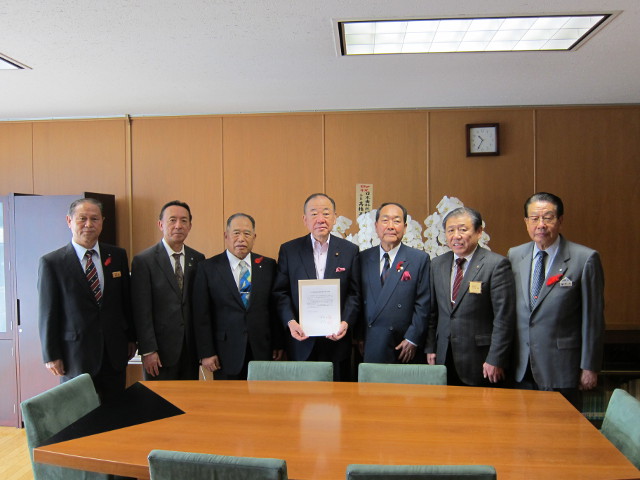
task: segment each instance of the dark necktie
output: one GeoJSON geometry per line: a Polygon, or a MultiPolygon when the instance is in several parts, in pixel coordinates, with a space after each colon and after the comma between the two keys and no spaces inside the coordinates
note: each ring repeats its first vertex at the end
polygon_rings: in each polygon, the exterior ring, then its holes
{"type": "Polygon", "coordinates": [[[545,268],[544,261],[547,253],[543,251],[539,251],[536,257],[536,261],[533,272],[532,276],[532,280],[530,296],[530,309],[533,310],[537,302],[539,293],[544,282],[545,276],[545,268]]]}
{"type": "Polygon", "coordinates": [[[385,252],[383,256],[384,260],[384,263],[382,271],[380,278],[381,282],[383,286],[388,275],[390,267],[390,259],[389,254],[385,252]]]}
{"type": "Polygon", "coordinates": [[[86,263],[85,274],[91,290],[94,296],[97,303],[100,304],[102,297],[102,291],[101,291],[99,278],[97,270],[92,260],[92,257],[95,252],[94,250],[88,250],[85,254],[86,259],[86,263]]]}
{"type": "Polygon", "coordinates": [[[184,274],[181,263],[180,259],[182,254],[180,253],[176,253],[172,254],[175,260],[175,274],[176,280],[181,292],[183,290],[184,280],[184,274]]]}
{"type": "Polygon", "coordinates": [[[457,258],[455,262],[456,262],[456,272],[452,289],[452,305],[455,304],[457,297],[463,278],[463,266],[466,259],[464,258],[457,258]]]}
{"type": "Polygon", "coordinates": [[[248,308],[249,304],[249,300],[251,289],[251,275],[246,263],[243,261],[240,262],[239,287],[239,291],[245,308],[248,308]]]}

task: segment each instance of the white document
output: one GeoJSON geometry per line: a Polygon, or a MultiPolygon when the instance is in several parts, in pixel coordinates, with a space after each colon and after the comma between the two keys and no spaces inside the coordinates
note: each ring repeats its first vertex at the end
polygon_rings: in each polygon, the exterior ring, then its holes
{"type": "Polygon", "coordinates": [[[303,330],[307,336],[325,336],[334,334],[338,332],[341,321],[340,294],[340,279],[326,279],[324,280],[299,280],[299,322],[303,330]]]}

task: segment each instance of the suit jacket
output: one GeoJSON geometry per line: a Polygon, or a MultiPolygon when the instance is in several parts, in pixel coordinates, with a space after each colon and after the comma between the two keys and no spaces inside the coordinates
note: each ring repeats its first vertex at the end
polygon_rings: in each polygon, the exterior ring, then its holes
{"type": "Polygon", "coordinates": [[[248,343],[255,360],[271,360],[273,350],[283,348],[283,330],[275,315],[275,311],[271,294],[276,271],[275,260],[251,252],[251,289],[249,307],[245,308],[232,272],[226,251],[199,264],[196,275],[193,294],[194,324],[199,359],[218,355],[221,365],[221,374],[234,375],[240,373],[244,363],[248,343]]]}
{"type": "Polygon", "coordinates": [[[160,242],[135,256],[132,262],[131,277],[134,319],[138,340],[140,354],[158,352],[162,365],[168,367],[176,365],[182,352],[185,338],[189,349],[193,353],[194,369],[197,370],[197,365],[191,319],[191,295],[197,264],[205,259],[204,255],[185,245],[185,261],[183,290],[180,291],[171,262],[164,244],[160,242]]]}
{"type": "MultiPolygon", "coordinates": [[[[336,362],[344,360],[351,355],[351,331],[357,323],[360,297],[359,280],[358,248],[355,244],[333,235],[330,239],[324,279],[340,279],[341,320],[349,324],[348,333],[340,340],[336,341],[332,361],[336,362]]],[[[317,279],[310,234],[281,245],[278,260],[278,272],[274,288],[274,295],[276,299],[278,316],[288,333],[288,323],[291,319],[299,321],[299,301],[298,280],[317,279]]],[[[308,360],[316,341],[316,337],[311,337],[303,341],[295,340],[287,333],[288,353],[291,360],[308,360]]]]}
{"type": "Polygon", "coordinates": [[[516,319],[515,310],[515,286],[511,266],[507,258],[478,246],[473,256],[462,280],[455,305],[451,305],[451,278],[454,253],[450,252],[437,257],[431,262],[431,284],[432,300],[426,353],[437,353],[436,364],[444,364],[449,344],[451,342],[453,360],[459,377],[466,385],[485,385],[489,383],[483,377],[483,363],[487,362],[493,366],[507,368],[516,319]],[[469,288],[471,282],[480,282],[480,289],[479,293],[472,293],[469,288]]]}
{"type": "MultiPolygon", "coordinates": [[[[405,338],[418,346],[418,352],[423,353],[426,336],[430,304],[430,290],[429,286],[430,258],[425,252],[401,244],[383,287],[380,280],[380,247],[376,246],[368,249],[361,253],[363,307],[364,321],[362,326],[365,343],[364,362],[373,363],[398,363],[398,353],[395,348],[405,338]]],[[[414,357],[414,362],[425,363],[421,354],[414,357]]]]}
{"type": "Polygon", "coordinates": [[[104,276],[103,297],[99,306],[90,288],[81,264],[71,243],[65,246],[41,257],[39,265],[38,287],[39,293],[39,324],[43,361],[47,362],[62,359],[66,370],[65,378],[72,378],[83,373],[97,375],[102,365],[104,351],[107,351],[113,369],[120,372],[126,368],[128,361],[128,342],[135,341],[135,330],[131,319],[130,280],[126,250],[99,242],[99,247],[104,276]]]}
{"type": "Polygon", "coordinates": [[[529,299],[533,242],[512,248],[508,255],[515,276],[517,304],[517,325],[514,346],[515,352],[515,380],[521,382],[530,359],[534,380],[542,388],[575,388],[579,385],[581,370],[600,371],[602,360],[604,321],[604,276],[599,255],[596,251],[568,241],[560,235],[560,245],[554,261],[548,270],[547,280],[543,285],[534,309],[530,312],[529,299]],[[557,281],[549,286],[549,279],[558,275],[566,282],[557,281]]]}

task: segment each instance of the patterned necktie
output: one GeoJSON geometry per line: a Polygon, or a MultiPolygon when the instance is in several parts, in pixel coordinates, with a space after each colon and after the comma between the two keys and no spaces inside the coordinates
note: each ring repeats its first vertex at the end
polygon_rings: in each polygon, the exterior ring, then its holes
{"type": "Polygon", "coordinates": [[[533,272],[530,296],[530,309],[533,310],[537,302],[539,293],[544,282],[545,276],[545,270],[544,261],[547,253],[543,251],[539,251],[536,257],[536,261],[533,272]]]}
{"type": "Polygon", "coordinates": [[[181,263],[181,253],[176,253],[172,254],[175,260],[175,275],[179,288],[181,292],[183,291],[184,279],[184,274],[181,263]]]}
{"type": "Polygon", "coordinates": [[[463,266],[466,260],[465,258],[456,258],[456,272],[452,289],[452,305],[455,304],[456,299],[463,279],[463,266]]]}
{"type": "Polygon", "coordinates": [[[385,252],[383,256],[384,260],[384,263],[382,271],[380,278],[381,282],[381,285],[384,285],[386,279],[388,275],[390,267],[390,259],[389,254],[385,252]]]}
{"type": "Polygon", "coordinates": [[[249,270],[245,261],[240,261],[239,287],[239,291],[245,308],[248,308],[249,304],[249,300],[251,289],[251,275],[249,270]]]}
{"type": "Polygon", "coordinates": [[[100,287],[100,283],[98,273],[94,263],[93,262],[92,257],[95,252],[94,250],[88,250],[85,254],[86,259],[86,263],[85,274],[91,290],[97,303],[100,305],[102,297],[102,292],[100,287]]]}

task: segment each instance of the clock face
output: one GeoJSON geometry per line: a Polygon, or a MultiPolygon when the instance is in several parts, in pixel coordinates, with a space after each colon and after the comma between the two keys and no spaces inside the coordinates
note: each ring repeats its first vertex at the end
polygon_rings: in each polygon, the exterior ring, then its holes
{"type": "Polygon", "coordinates": [[[497,140],[497,127],[493,126],[483,126],[481,127],[471,127],[469,130],[469,153],[497,153],[498,149],[497,140]]]}

